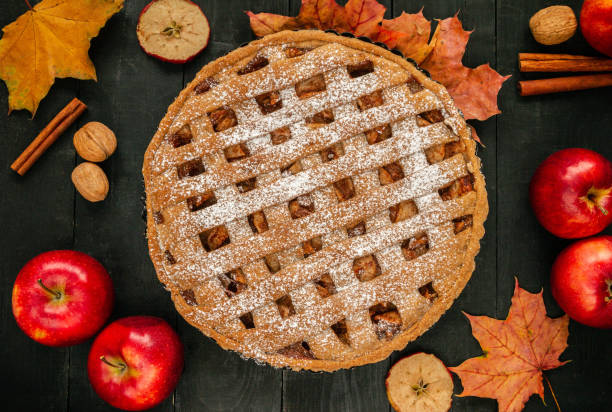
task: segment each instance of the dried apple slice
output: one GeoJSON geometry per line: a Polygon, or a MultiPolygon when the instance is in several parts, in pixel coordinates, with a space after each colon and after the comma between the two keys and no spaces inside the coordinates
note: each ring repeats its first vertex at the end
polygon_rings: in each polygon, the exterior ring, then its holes
{"type": "Polygon", "coordinates": [[[385,383],[389,402],[396,412],[445,412],[450,410],[452,400],[453,386],[452,377],[443,363],[434,355],[423,353],[417,353],[402,359],[395,363],[389,371],[385,383]]]}
{"type": "Polygon", "coordinates": [[[140,46],[148,55],[167,62],[180,64],[190,61],[206,47],[209,41],[210,27],[208,20],[198,5],[188,0],[154,0],[143,9],[140,15],[137,27],[137,35],[140,46]]]}

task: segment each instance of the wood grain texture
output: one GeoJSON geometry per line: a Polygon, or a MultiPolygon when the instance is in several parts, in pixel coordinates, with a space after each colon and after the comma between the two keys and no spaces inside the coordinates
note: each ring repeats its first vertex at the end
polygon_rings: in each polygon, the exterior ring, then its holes
{"type": "MultiPolygon", "coordinates": [[[[89,112],[79,121],[80,125],[96,120],[105,124],[115,132],[118,142],[118,149],[108,160],[100,164],[108,176],[110,190],[105,202],[89,203],[77,194],[75,205],[74,234],[74,248],[92,255],[104,264],[112,278],[116,295],[116,302],[111,320],[127,316],[147,314],[163,318],[174,326],[176,322],[176,314],[168,295],[158,282],[148,255],[145,239],[145,224],[141,217],[143,189],[140,167],[143,154],[160,118],[165,114],[166,109],[182,86],[182,67],[160,62],[147,56],[139,48],[135,31],[138,15],[148,1],[126,1],[124,10],[110,20],[107,26],[93,42],[91,54],[99,74],[98,82],[81,82],[78,97],[89,104],[89,112]]],[[[90,344],[77,346],[71,349],[70,387],[70,410],[78,410],[86,404],[89,412],[104,411],[111,409],[93,391],[88,381],[86,363],[90,344]]],[[[173,411],[172,396],[154,410],[173,411]]],[[[76,164],[84,161],[77,157],[76,164]]]]}
{"type": "MultiPolygon", "coordinates": [[[[10,294],[15,276],[26,261],[42,251],[61,248],[75,248],[95,256],[109,269],[118,296],[112,318],[141,314],[159,315],[175,326],[185,346],[186,367],[175,393],[154,411],[389,411],[383,380],[392,362],[405,355],[419,351],[434,353],[452,367],[481,352],[461,311],[503,318],[507,315],[516,275],[524,288],[533,292],[544,287],[545,303],[552,317],[562,313],[550,295],[548,280],[551,262],[567,242],[552,237],[538,225],[528,205],[527,186],[536,166],[552,152],[570,146],[588,147],[611,158],[612,98],[606,89],[527,98],[518,97],[516,82],[550,75],[517,72],[517,52],[594,54],[579,34],[565,44],[547,48],[534,42],[528,29],[528,18],[542,7],[557,4],[549,0],[447,0],[441,1],[385,0],[386,18],[422,9],[428,19],[449,17],[459,11],[465,29],[474,30],[463,62],[471,67],[488,62],[501,73],[514,75],[502,89],[499,101],[503,114],[485,122],[472,122],[486,147],[479,149],[489,193],[490,212],[475,273],[455,305],[423,336],[384,362],[331,374],[283,371],[245,361],[237,354],[225,351],[177,316],[169,297],[155,275],[147,254],[142,218],[142,155],[167,107],[204,64],[253,39],[244,10],[297,15],[300,0],[196,0],[211,21],[211,44],[195,61],[183,66],[162,63],[145,55],[138,46],[134,32],[138,15],[148,0],[132,0],[102,31],[89,52],[98,70],[99,82],[57,81],[32,122],[23,111],[0,119],[0,156],[6,169],[0,175],[4,198],[0,206],[2,224],[0,274],[0,362],[3,372],[0,387],[6,411],[114,411],[94,394],[86,377],[86,358],[92,341],[67,349],[48,348],[30,341],[18,328],[12,315],[10,294]],[[104,122],[117,133],[118,151],[102,165],[110,180],[110,196],[100,204],[89,204],[74,192],[69,175],[78,160],[70,139],[77,127],[93,120],[104,122]],[[22,179],[7,168],[47,122],[75,95],[90,106],[79,122],[54,144],[22,179]]],[[[561,358],[574,361],[548,374],[564,411],[609,411],[609,383],[612,379],[612,350],[610,331],[595,330],[570,322],[569,348],[561,358]]],[[[455,398],[452,407],[453,412],[496,411],[496,401],[471,397],[455,398]]],[[[21,0],[6,0],[0,7],[0,25],[5,26],[27,9],[21,0]]],[[[554,410],[551,394],[546,389],[546,406],[535,396],[527,403],[526,412],[554,410]]],[[[7,90],[1,86],[0,107],[7,107],[7,90]]],[[[581,1],[567,1],[578,14],[581,1]]],[[[457,378],[455,392],[462,391],[457,378]]]]}
{"type": "MultiPolygon", "coordinates": [[[[374,364],[333,373],[318,373],[283,371],[283,412],[304,411],[377,411],[388,409],[388,403],[384,387],[384,378],[390,365],[390,359],[374,364]]],[[[301,1],[297,0],[290,0],[290,15],[298,15],[301,1]]],[[[392,1],[379,1],[386,7],[385,18],[392,18],[392,1]]]]}
{"type": "MultiPolygon", "coordinates": [[[[528,184],[535,169],[551,152],[569,147],[585,147],[599,152],[608,158],[612,158],[612,147],[610,143],[610,127],[612,120],[612,101],[609,90],[605,89],[526,98],[519,97],[515,87],[518,80],[545,77],[539,74],[518,74],[516,51],[583,54],[593,55],[592,51],[579,34],[565,44],[553,47],[546,47],[536,44],[528,30],[519,30],[538,9],[555,3],[522,0],[510,2],[497,1],[497,44],[498,68],[504,73],[516,73],[508,86],[503,89],[500,98],[504,114],[498,118],[498,235],[498,270],[497,317],[506,317],[514,287],[513,277],[517,276],[522,287],[532,292],[538,291],[544,286],[544,300],[550,316],[557,317],[563,313],[551,297],[548,279],[552,263],[560,250],[571,242],[558,239],[546,232],[537,222],[528,204],[528,184]]],[[[574,360],[567,365],[546,373],[559,398],[563,411],[581,410],[606,411],[606,395],[610,392],[600,385],[604,381],[610,382],[612,366],[612,348],[609,342],[611,332],[592,329],[570,322],[569,347],[561,358],[574,360]]],[[[536,396],[527,403],[526,411],[548,410],[536,396]]],[[[573,0],[566,2],[578,15],[582,1],[573,0]]],[[[546,390],[547,404],[553,402],[550,392],[546,390]]]]}
{"type": "MultiPolygon", "coordinates": [[[[492,118],[484,122],[475,121],[471,122],[486,147],[479,150],[478,154],[482,161],[482,170],[486,180],[490,210],[485,226],[485,236],[481,242],[481,250],[476,259],[476,269],[470,281],[451,309],[426,333],[416,341],[408,345],[403,351],[392,356],[392,363],[409,354],[421,351],[434,354],[448,365],[457,365],[467,358],[481,353],[477,342],[472,338],[469,323],[461,312],[466,311],[472,313],[494,313],[496,303],[495,299],[496,283],[495,275],[497,246],[496,241],[496,119],[492,118]]],[[[473,30],[463,62],[467,67],[474,67],[487,62],[496,68],[495,36],[495,0],[480,0],[433,2],[426,3],[416,0],[399,0],[394,3],[394,15],[400,15],[402,10],[411,13],[417,12],[422,6],[425,17],[429,19],[445,19],[458,13],[465,30],[473,30]]],[[[453,400],[452,411],[487,411],[496,410],[495,401],[473,397],[459,398],[453,400]]],[[[460,381],[454,376],[456,394],[461,392],[460,381]]]]}
{"type": "MultiPolygon", "coordinates": [[[[186,352],[189,356],[187,367],[176,391],[176,405],[178,411],[276,411],[281,409],[282,371],[257,364],[251,360],[245,361],[236,353],[222,350],[215,342],[187,323],[179,316],[178,330],[187,348],[186,352]]],[[[244,10],[263,11],[286,14],[288,10],[286,0],[260,0],[247,2],[234,0],[227,2],[212,2],[196,1],[202,8],[211,23],[211,38],[207,49],[184,67],[184,87],[188,84],[205,64],[222,56],[244,43],[254,39],[244,10]]]]}
{"type": "MultiPolygon", "coordinates": [[[[7,116],[8,96],[3,83],[0,95],[0,134],[2,138],[0,157],[3,169],[0,175],[0,186],[3,196],[0,208],[0,221],[2,225],[0,240],[0,357],[0,365],[3,371],[0,381],[3,409],[31,411],[39,410],[66,411],[68,396],[69,351],[64,348],[50,348],[34,343],[18,327],[12,314],[11,297],[13,283],[21,267],[36,254],[53,249],[72,248],[73,207],[74,194],[70,179],[74,156],[70,140],[67,136],[76,130],[74,124],[33,167],[24,178],[9,169],[11,163],[46,125],[74,96],[77,82],[73,80],[59,80],[54,87],[54,93],[41,104],[35,119],[31,120],[28,112],[20,111],[7,116]],[[49,189],[41,197],[41,189],[45,187],[49,189]],[[34,391],[38,392],[38,396],[32,396],[34,391]]],[[[4,26],[26,11],[27,7],[23,2],[11,1],[0,5],[0,26],[4,26]]]]}

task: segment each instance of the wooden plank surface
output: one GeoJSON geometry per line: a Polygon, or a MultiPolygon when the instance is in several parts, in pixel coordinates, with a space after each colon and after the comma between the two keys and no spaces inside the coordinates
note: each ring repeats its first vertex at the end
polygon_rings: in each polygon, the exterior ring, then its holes
{"type": "MultiPolygon", "coordinates": [[[[490,211],[485,226],[486,234],[481,243],[481,250],[476,259],[476,270],[467,286],[450,310],[427,332],[420,338],[406,347],[403,351],[392,355],[391,363],[408,354],[420,351],[434,354],[449,366],[457,365],[469,357],[476,356],[481,353],[478,343],[472,338],[469,324],[462,311],[478,314],[494,314],[495,309],[496,277],[496,221],[496,119],[492,118],[484,122],[471,122],[487,148],[480,148],[478,154],[482,161],[482,170],[486,179],[490,211]]],[[[450,17],[458,13],[465,30],[473,30],[464,59],[464,64],[472,68],[489,61],[493,68],[496,64],[495,44],[493,40],[495,36],[495,0],[458,0],[439,2],[426,2],[415,0],[399,0],[394,3],[394,14],[399,15],[402,10],[411,13],[417,12],[422,6],[425,17],[429,19],[442,19],[450,17]]],[[[472,397],[454,397],[452,410],[465,412],[490,411],[495,409],[495,401],[472,397]]],[[[454,374],[455,394],[462,392],[459,380],[454,374]]]]}
{"type": "MultiPolygon", "coordinates": [[[[45,347],[34,343],[17,326],[11,310],[11,294],[14,280],[21,267],[36,254],[53,249],[72,248],[72,238],[74,191],[69,177],[74,163],[74,151],[68,139],[61,140],[22,178],[8,168],[38,133],[73,97],[77,86],[77,81],[68,79],[56,82],[53,92],[39,108],[35,119],[30,121],[30,113],[16,111],[9,119],[6,114],[8,105],[6,88],[2,82],[0,97],[0,131],[1,141],[0,158],[3,169],[0,175],[0,187],[3,194],[0,209],[0,221],[2,225],[0,240],[0,365],[5,372],[1,374],[0,385],[2,397],[7,399],[5,406],[13,405],[24,411],[33,411],[45,404],[48,411],[66,411],[68,399],[69,350],[45,347]],[[41,186],[50,188],[41,197],[41,186]]],[[[28,9],[23,2],[9,1],[0,5],[0,26],[4,27],[28,9]]],[[[72,133],[76,130],[73,125],[66,133],[72,133]]]]}
{"type": "MultiPolygon", "coordinates": [[[[562,313],[550,295],[548,280],[550,265],[561,248],[569,243],[550,236],[537,223],[527,203],[527,186],[535,168],[548,154],[565,147],[580,146],[594,149],[611,159],[612,89],[527,98],[518,97],[515,87],[518,79],[539,78],[538,74],[518,75],[516,57],[517,52],[550,52],[593,54],[579,35],[564,45],[545,48],[533,42],[526,23],[535,10],[556,3],[548,0],[446,0],[442,1],[386,0],[387,18],[418,11],[423,5],[426,18],[446,18],[459,11],[465,29],[474,31],[463,62],[471,67],[488,62],[501,73],[513,75],[501,92],[500,107],[505,114],[484,122],[473,122],[486,147],[479,149],[489,195],[490,214],[473,278],[455,304],[430,331],[384,362],[330,374],[278,370],[241,359],[239,355],[224,351],[177,315],[167,293],[158,282],[146,249],[141,197],[143,193],[141,167],[143,153],[168,105],[204,64],[253,39],[243,9],[295,15],[299,10],[299,0],[197,0],[212,23],[211,44],[193,62],[179,67],[148,58],[138,47],[134,30],[138,15],[147,0],[131,0],[92,43],[91,55],[99,74],[99,82],[57,81],[33,121],[22,111],[0,120],[0,157],[6,169],[0,176],[4,199],[0,206],[2,227],[0,274],[0,362],[3,372],[0,384],[4,407],[12,411],[114,411],[94,394],[86,378],[86,358],[91,342],[68,349],[47,348],[31,341],[18,329],[12,315],[10,293],[17,272],[28,259],[45,250],[72,247],[90,254],[103,262],[112,276],[118,296],[112,319],[130,315],[149,314],[163,317],[175,326],[186,348],[186,368],[174,394],[154,410],[161,411],[390,411],[384,388],[384,377],[391,363],[403,355],[419,351],[433,352],[451,367],[481,352],[461,311],[498,317],[506,317],[516,275],[527,290],[535,291],[544,286],[545,301],[551,317],[562,313]],[[102,165],[109,176],[111,191],[103,204],[90,204],[75,194],[68,176],[79,160],[74,152],[70,138],[77,127],[90,120],[102,121],[116,131],[119,142],[117,153],[102,165]],[[23,179],[7,169],[9,165],[52,116],[75,95],[90,105],[87,113],[40,160],[23,179]]],[[[611,332],[588,328],[571,322],[569,348],[562,357],[573,362],[548,374],[564,411],[608,411],[612,370],[611,332]]],[[[455,397],[452,411],[496,411],[495,400],[455,397]]],[[[0,27],[8,24],[27,9],[21,0],[6,0],[0,7],[0,27]]],[[[534,396],[525,411],[554,411],[552,399],[547,389],[546,406],[534,396]]],[[[1,86],[0,107],[7,107],[7,90],[1,86]]],[[[571,0],[569,4],[578,12],[581,1],[571,0]]],[[[455,392],[462,391],[457,378],[455,392]]]]}
{"type": "MultiPolygon", "coordinates": [[[[177,411],[278,411],[281,407],[282,371],[256,364],[253,360],[245,361],[237,353],[222,350],[213,340],[206,337],[179,317],[179,332],[187,348],[189,366],[182,378],[177,389],[177,411]]],[[[211,23],[211,42],[205,51],[184,67],[184,84],[189,83],[206,63],[226,54],[243,43],[254,39],[243,10],[265,10],[278,13],[287,13],[287,2],[283,0],[258,0],[247,2],[200,2],[202,8],[211,23]]]]}
{"type": "MultiPolygon", "coordinates": [[[[103,263],[112,277],[116,295],[116,302],[111,320],[126,316],[146,314],[160,317],[175,325],[177,316],[168,295],[158,281],[149,258],[144,235],[146,226],[142,218],[144,189],[140,172],[143,154],[158,123],[182,86],[183,73],[180,66],[164,64],[145,55],[139,48],[134,28],[140,11],[148,2],[143,0],[125,2],[124,11],[110,20],[101,37],[94,40],[90,54],[99,74],[97,82],[81,82],[77,96],[91,106],[89,112],[79,120],[79,126],[90,121],[99,121],[110,127],[117,135],[118,147],[114,155],[101,164],[109,179],[110,189],[107,199],[100,203],[90,203],[78,195],[75,202],[74,237],[74,248],[92,255],[103,263]]],[[[108,411],[108,405],[98,397],[89,384],[86,364],[89,345],[79,345],[72,348],[69,386],[70,410],[77,411],[87,404],[89,412],[108,411]]],[[[173,411],[173,399],[169,398],[154,410],[173,411]]]]}
{"type": "MultiPolygon", "coordinates": [[[[532,292],[539,291],[544,285],[544,300],[550,316],[558,316],[563,313],[552,298],[548,280],[552,263],[560,250],[571,242],[557,239],[539,226],[528,204],[528,185],[535,168],[552,152],[569,147],[584,147],[597,151],[611,160],[612,88],[524,98],[517,96],[516,87],[517,80],[547,77],[534,74],[516,74],[499,98],[504,115],[498,117],[498,204],[497,315],[506,316],[514,286],[512,277],[517,276],[522,286],[532,292]]],[[[569,349],[560,358],[573,361],[565,366],[546,373],[560,401],[563,411],[609,411],[609,388],[602,387],[601,382],[612,382],[612,349],[610,332],[585,327],[570,321],[569,349]]],[[[520,30],[531,15],[544,6],[556,4],[552,2],[522,0],[510,2],[497,1],[498,29],[497,45],[498,67],[502,72],[517,72],[517,52],[542,52],[593,55],[592,51],[579,35],[565,44],[553,47],[540,46],[532,38],[527,30],[520,30]]],[[[528,402],[526,410],[546,410],[539,399],[535,396],[528,402]]],[[[573,0],[566,3],[579,13],[582,1],[573,0]]],[[[550,392],[546,390],[547,404],[552,404],[550,392]]],[[[609,226],[605,233],[612,233],[609,226]]]]}

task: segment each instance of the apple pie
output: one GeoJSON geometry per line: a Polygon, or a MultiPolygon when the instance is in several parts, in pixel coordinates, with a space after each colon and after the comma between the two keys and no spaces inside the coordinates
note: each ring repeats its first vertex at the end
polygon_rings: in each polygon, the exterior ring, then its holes
{"type": "Polygon", "coordinates": [[[469,128],[445,88],[402,57],[377,45],[353,38],[311,30],[282,32],[254,41],[206,65],[169,108],[147,150],[143,170],[147,199],[147,232],[150,254],[160,281],[167,287],[181,316],[223,347],[274,366],[329,371],[380,361],[426,331],[449,308],[471,276],[488,209],[484,181],[469,128]]]}

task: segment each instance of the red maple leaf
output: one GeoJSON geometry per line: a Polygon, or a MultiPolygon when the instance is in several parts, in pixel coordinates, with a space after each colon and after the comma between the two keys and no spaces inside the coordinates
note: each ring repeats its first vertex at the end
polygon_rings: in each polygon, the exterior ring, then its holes
{"type": "Polygon", "coordinates": [[[504,321],[482,316],[473,316],[465,313],[470,322],[473,335],[479,342],[484,355],[466,360],[460,366],[448,368],[460,377],[464,390],[459,396],[476,396],[497,399],[500,412],[517,412],[522,410],[526,402],[532,394],[537,394],[544,400],[543,372],[564,365],[568,361],[559,361],[559,357],[567,347],[568,329],[569,319],[567,315],[554,319],[547,317],[541,291],[535,295],[520,288],[516,279],[514,295],[508,315],[504,321]]]}
{"type": "Polygon", "coordinates": [[[361,36],[376,37],[379,29],[380,22],[382,21],[386,8],[375,0],[349,0],[344,7],[346,12],[349,31],[350,32],[357,36],[361,36]]]}

